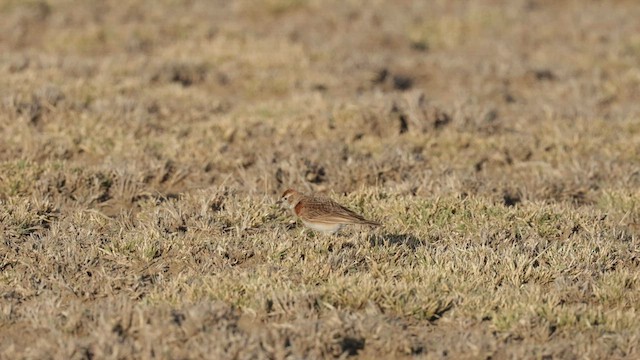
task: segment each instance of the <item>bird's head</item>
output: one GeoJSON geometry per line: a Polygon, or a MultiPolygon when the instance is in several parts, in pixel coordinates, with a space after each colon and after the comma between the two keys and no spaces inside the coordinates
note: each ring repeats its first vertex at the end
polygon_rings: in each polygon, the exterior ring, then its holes
{"type": "Polygon", "coordinates": [[[288,189],[282,194],[281,201],[281,202],[285,204],[288,208],[293,208],[299,202],[302,195],[297,191],[293,189],[288,189]]]}

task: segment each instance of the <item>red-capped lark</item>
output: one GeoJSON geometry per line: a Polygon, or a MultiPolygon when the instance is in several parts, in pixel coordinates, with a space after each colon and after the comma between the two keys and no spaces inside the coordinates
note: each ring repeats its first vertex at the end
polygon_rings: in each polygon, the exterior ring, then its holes
{"type": "Polygon", "coordinates": [[[334,234],[345,225],[354,224],[378,226],[382,224],[366,219],[360,215],[330,199],[325,197],[310,195],[306,195],[292,189],[287,189],[282,196],[282,200],[306,226],[314,230],[330,234],[334,234]]]}

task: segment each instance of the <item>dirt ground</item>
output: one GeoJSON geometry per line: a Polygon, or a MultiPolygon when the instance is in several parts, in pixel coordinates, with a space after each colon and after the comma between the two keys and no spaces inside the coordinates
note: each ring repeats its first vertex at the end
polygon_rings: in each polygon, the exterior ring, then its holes
{"type": "Polygon", "coordinates": [[[640,358],[640,2],[633,0],[340,1],[301,0],[211,1],[199,0],[0,0],[0,359],[128,359],[132,358],[301,359],[305,358],[596,359],[640,358]],[[306,230],[275,202],[287,187],[325,194],[385,225],[378,230],[355,226],[329,237],[306,230]]]}

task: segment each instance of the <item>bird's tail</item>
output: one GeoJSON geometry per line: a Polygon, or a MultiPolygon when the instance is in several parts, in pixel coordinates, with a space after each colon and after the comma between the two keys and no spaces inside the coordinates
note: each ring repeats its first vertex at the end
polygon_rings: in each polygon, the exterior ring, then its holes
{"type": "Polygon", "coordinates": [[[361,224],[365,225],[376,226],[374,227],[382,226],[382,224],[378,222],[373,221],[364,219],[364,220],[361,221],[361,224]]]}

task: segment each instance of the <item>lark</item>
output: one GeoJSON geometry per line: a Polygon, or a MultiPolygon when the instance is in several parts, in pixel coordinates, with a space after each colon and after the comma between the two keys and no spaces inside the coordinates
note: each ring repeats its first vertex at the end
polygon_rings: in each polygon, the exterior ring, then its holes
{"type": "Polygon", "coordinates": [[[294,213],[294,214],[300,218],[304,225],[314,230],[329,234],[333,234],[340,230],[344,225],[356,224],[374,226],[380,226],[380,223],[368,220],[362,216],[330,199],[326,197],[311,195],[306,195],[292,189],[288,189],[282,194],[282,199],[294,213]]]}

